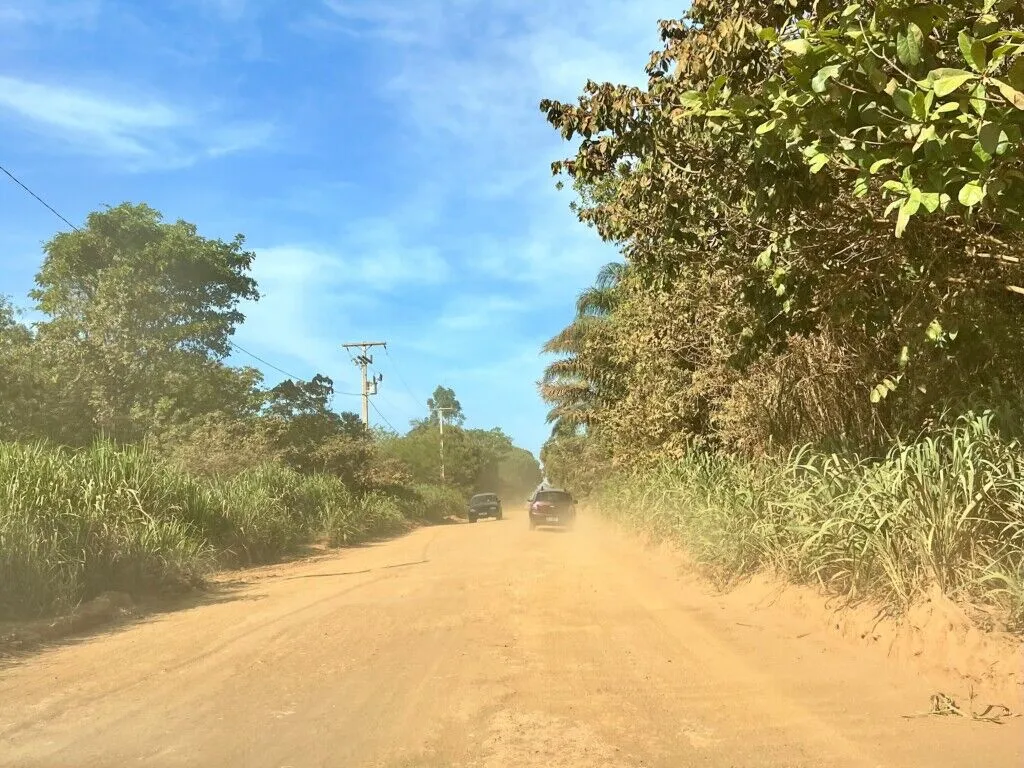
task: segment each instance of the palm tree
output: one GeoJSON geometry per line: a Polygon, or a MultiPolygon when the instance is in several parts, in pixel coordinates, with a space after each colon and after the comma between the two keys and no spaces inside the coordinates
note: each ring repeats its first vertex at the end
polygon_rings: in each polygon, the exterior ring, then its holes
{"type": "Polygon", "coordinates": [[[601,268],[593,285],[581,293],[577,300],[575,319],[544,345],[543,352],[562,356],[546,367],[539,387],[542,398],[552,406],[546,419],[553,424],[553,434],[574,433],[592,423],[597,407],[611,397],[614,388],[615,368],[611,355],[609,320],[621,296],[621,284],[627,268],[624,262],[612,262],[601,268]]]}

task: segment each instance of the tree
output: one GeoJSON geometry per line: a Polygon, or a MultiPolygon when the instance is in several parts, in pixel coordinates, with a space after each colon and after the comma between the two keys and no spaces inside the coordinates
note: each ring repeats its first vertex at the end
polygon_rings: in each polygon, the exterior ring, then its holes
{"type": "Polygon", "coordinates": [[[461,404],[457,400],[453,389],[438,385],[435,389],[432,396],[428,398],[427,403],[429,411],[428,422],[437,425],[440,412],[438,409],[443,409],[445,423],[460,426],[464,423],[465,419],[461,404]]]}
{"type": "Polygon", "coordinates": [[[593,286],[581,293],[577,300],[576,315],[572,323],[547,342],[541,351],[562,356],[547,366],[539,386],[542,398],[552,406],[547,417],[556,433],[585,426],[593,420],[599,404],[612,398],[615,385],[615,364],[609,356],[601,352],[611,350],[608,322],[621,296],[620,284],[626,274],[626,265],[620,262],[613,262],[602,267],[593,286]]]}
{"type": "Polygon", "coordinates": [[[7,298],[0,296],[0,439],[10,439],[23,435],[36,438],[42,435],[42,407],[41,399],[43,378],[36,364],[33,345],[34,338],[31,329],[18,321],[17,311],[7,298]]]}
{"type": "Polygon", "coordinates": [[[553,165],[580,189],[579,217],[621,248],[629,266],[603,342],[582,348],[571,368],[618,372],[612,398],[592,408],[587,420],[622,457],[678,455],[696,444],[768,451],[810,441],[875,450],[894,436],[914,434],[926,421],[963,402],[992,404],[1020,389],[1024,347],[1019,282],[1011,278],[1021,256],[1021,135],[1022,11],[1019,3],[964,0],[948,3],[775,0],[755,3],[696,0],[684,19],[662,23],[663,49],[651,56],[647,89],[589,82],[577,103],[542,102],[549,121],[567,139],[580,138],[576,155],[553,165]]]}
{"type": "Polygon", "coordinates": [[[329,407],[334,393],[332,379],[317,373],[310,381],[285,380],[267,391],[263,419],[284,461],[300,471],[327,471],[343,476],[352,484],[356,483],[370,460],[372,438],[365,429],[358,415],[350,412],[336,413],[329,407]]]}
{"type": "Polygon", "coordinates": [[[240,234],[230,242],[203,238],[189,222],[164,223],[160,214],[148,206],[125,204],[89,215],[84,229],[58,234],[45,245],[45,258],[31,295],[48,319],[38,324],[40,351],[46,367],[59,379],[57,397],[88,416],[70,440],[85,441],[98,431],[120,440],[138,440],[162,414],[171,413],[176,420],[187,420],[198,406],[209,411],[227,403],[217,401],[217,390],[207,389],[206,395],[215,401],[196,406],[197,391],[229,350],[229,337],[244,317],[238,308],[239,301],[258,299],[255,282],[248,273],[254,254],[243,249],[244,239],[240,234]],[[176,406],[193,400],[186,412],[176,406]]]}
{"type": "Polygon", "coordinates": [[[503,497],[514,499],[524,498],[540,483],[543,478],[539,462],[535,456],[528,450],[512,445],[499,460],[498,469],[498,488],[503,497]]]}
{"type": "MultiPolygon", "coordinates": [[[[538,462],[529,452],[514,446],[510,438],[498,428],[488,430],[470,429],[453,426],[445,428],[445,482],[466,494],[478,491],[490,491],[515,495],[535,484],[540,474],[538,462]]],[[[418,483],[436,483],[440,475],[440,450],[438,429],[424,421],[415,426],[404,436],[393,436],[382,441],[381,448],[383,454],[399,461],[407,467],[412,478],[418,483]]]]}

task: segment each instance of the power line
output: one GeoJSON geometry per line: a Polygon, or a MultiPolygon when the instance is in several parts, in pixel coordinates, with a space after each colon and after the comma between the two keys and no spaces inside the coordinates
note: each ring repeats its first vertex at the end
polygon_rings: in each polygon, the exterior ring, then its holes
{"type": "Polygon", "coordinates": [[[381,398],[382,401],[394,411],[398,411],[404,416],[413,416],[405,408],[397,407],[394,402],[389,400],[382,392],[378,392],[377,396],[381,398]]]}
{"type": "Polygon", "coordinates": [[[371,399],[369,402],[370,405],[377,414],[388,426],[392,431],[398,434],[399,432],[387,419],[371,399]]]}
{"type": "MultiPolygon", "coordinates": [[[[59,219],[77,232],[81,232],[80,228],[71,222],[39,195],[31,189],[4,166],[0,164],[0,170],[23,190],[59,219]]],[[[233,348],[238,350],[278,372],[294,380],[305,381],[305,379],[288,372],[249,351],[229,339],[228,344],[233,348]]],[[[361,396],[357,393],[337,392],[333,394],[347,396],[361,396]]]]}
{"type": "Polygon", "coordinates": [[[305,379],[282,369],[276,366],[251,352],[232,341],[228,340],[228,344],[233,348],[245,354],[272,369],[294,380],[304,381],[305,379]]]}
{"type": "Polygon", "coordinates": [[[32,190],[6,168],[0,165],[0,170],[5,174],[16,184],[63,222],[76,231],[81,231],[76,225],[72,223],[42,198],[32,190]]]}
{"type": "Polygon", "coordinates": [[[393,364],[395,373],[400,382],[413,398],[415,401],[419,401],[418,396],[413,392],[411,387],[406,382],[393,358],[390,354],[389,350],[385,347],[385,353],[391,363],[393,364]]]}
{"type": "MultiPolygon", "coordinates": [[[[228,344],[233,348],[249,356],[270,368],[294,380],[301,381],[306,381],[306,379],[284,370],[251,352],[232,341],[228,340],[228,344]]],[[[334,394],[338,395],[359,397],[358,393],[342,392],[335,391],[334,394]]]]}

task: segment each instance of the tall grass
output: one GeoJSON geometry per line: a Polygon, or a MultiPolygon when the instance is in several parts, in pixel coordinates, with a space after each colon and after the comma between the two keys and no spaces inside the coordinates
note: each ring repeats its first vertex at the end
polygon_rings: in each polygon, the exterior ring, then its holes
{"type": "Polygon", "coordinates": [[[302,544],[323,537],[334,547],[397,531],[410,519],[426,518],[437,505],[429,490],[407,492],[401,500],[379,492],[358,498],[335,476],[300,474],[278,465],[267,465],[224,479],[191,476],[169,466],[143,448],[119,448],[102,442],[87,450],[73,451],[42,445],[0,443],[0,618],[32,616],[64,610],[107,589],[136,593],[179,589],[196,584],[213,567],[269,562],[302,544]]]}
{"type": "Polygon", "coordinates": [[[605,484],[596,499],[603,511],[656,537],[682,540],[720,583],[764,569],[775,570],[796,581],[816,584],[835,594],[876,597],[904,609],[934,587],[952,598],[996,608],[1018,628],[1024,626],[1024,459],[1019,442],[1000,438],[989,414],[965,416],[916,442],[894,446],[884,458],[875,460],[795,451],[785,460],[748,461],[729,456],[694,453],[680,463],[666,465],[653,475],[618,477],[605,484]]]}

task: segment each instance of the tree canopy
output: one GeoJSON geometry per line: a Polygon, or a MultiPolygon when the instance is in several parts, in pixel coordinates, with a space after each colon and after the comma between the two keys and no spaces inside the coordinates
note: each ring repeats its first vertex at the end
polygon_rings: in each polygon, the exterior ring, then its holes
{"type": "Polygon", "coordinates": [[[329,473],[339,477],[355,492],[439,481],[438,408],[445,408],[446,471],[451,487],[464,494],[480,488],[527,487],[539,473],[538,462],[499,430],[463,430],[465,415],[453,389],[439,386],[428,401],[429,417],[403,436],[366,430],[355,413],[334,409],[334,381],[320,372],[306,381],[288,378],[268,387],[256,368],[230,366],[226,360],[234,330],[244,321],[240,303],[260,298],[250,271],[254,254],[245,250],[241,234],[229,242],[204,237],[187,221],[168,222],[148,205],[127,203],[90,214],[83,229],[57,234],[44,246],[44,258],[31,296],[44,319],[31,326],[22,323],[12,303],[0,299],[0,440],[45,440],[80,448],[103,436],[121,444],[148,443],[169,460],[201,473],[231,474],[269,462],[283,464],[301,473],[329,473]]]}
{"type": "MultiPolygon", "coordinates": [[[[578,424],[607,443],[616,461],[678,456],[696,446],[763,452],[809,442],[877,451],[895,436],[912,434],[951,408],[1009,403],[1021,387],[1024,291],[1020,288],[1024,34],[1021,4],[994,0],[841,2],[805,0],[743,1],[695,0],[685,18],[660,23],[664,46],[647,61],[647,88],[588,82],[577,103],[541,102],[547,120],[566,138],[578,141],[574,155],[553,165],[581,194],[575,206],[580,219],[620,247],[627,263],[616,270],[614,304],[580,312],[575,322],[547,345],[563,358],[550,365],[541,387],[557,427],[578,424]]],[[[592,292],[601,297],[608,280],[602,275],[592,292]]]]}
{"type": "Polygon", "coordinates": [[[453,389],[438,385],[427,401],[428,413],[427,421],[436,426],[443,415],[444,422],[460,426],[465,423],[465,416],[461,405],[455,396],[453,389]]]}
{"type": "Polygon", "coordinates": [[[499,428],[488,430],[463,428],[465,415],[453,389],[438,385],[428,403],[433,418],[416,422],[405,436],[394,435],[382,441],[382,450],[408,466],[415,481],[426,483],[439,480],[441,468],[441,442],[436,406],[452,407],[457,420],[446,414],[444,433],[444,457],[446,482],[467,493],[482,491],[498,492],[514,496],[520,495],[540,481],[540,464],[530,452],[514,445],[510,437],[499,428]]]}

